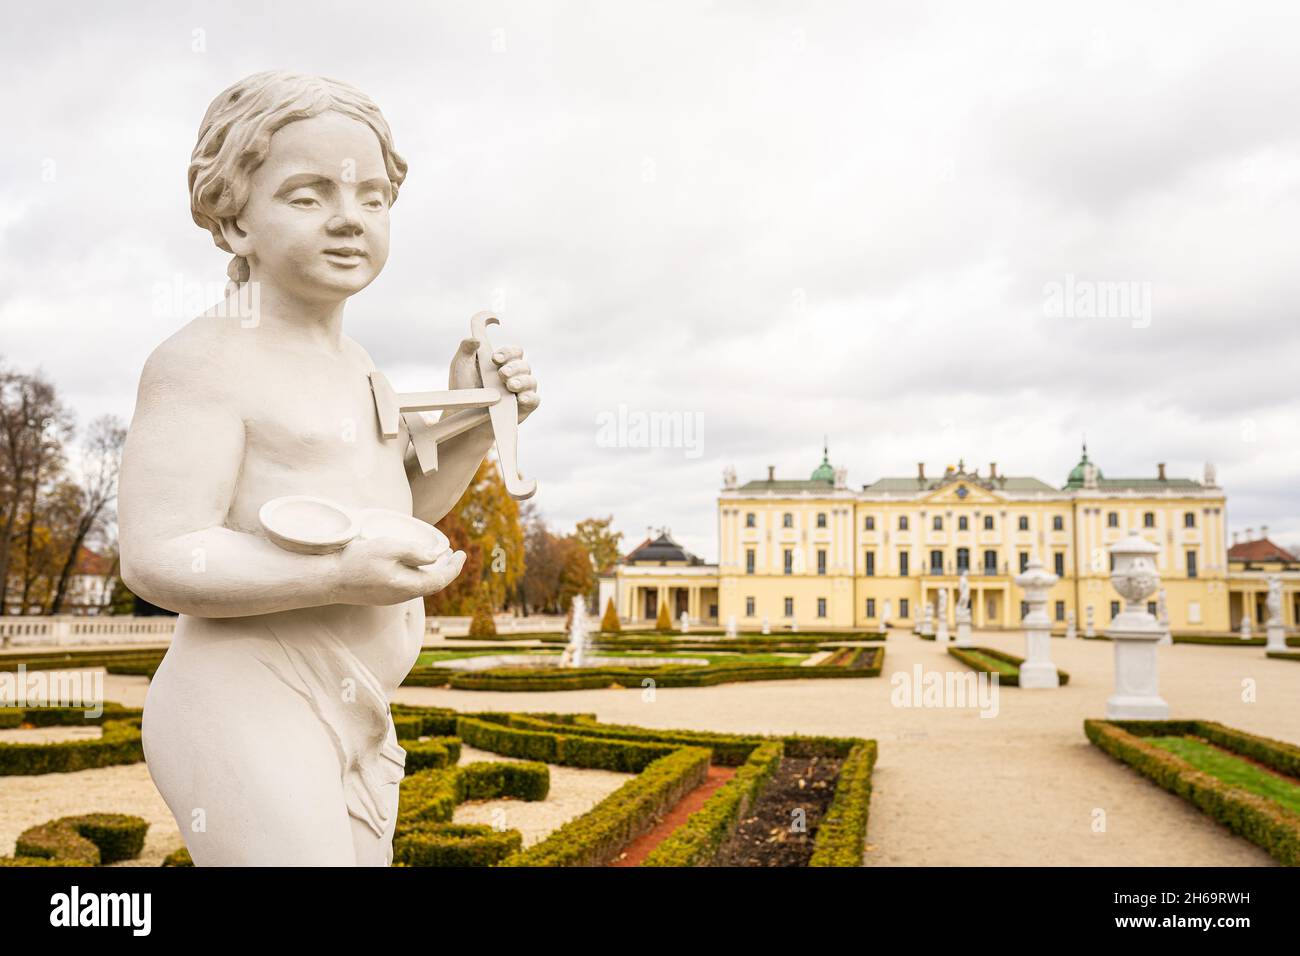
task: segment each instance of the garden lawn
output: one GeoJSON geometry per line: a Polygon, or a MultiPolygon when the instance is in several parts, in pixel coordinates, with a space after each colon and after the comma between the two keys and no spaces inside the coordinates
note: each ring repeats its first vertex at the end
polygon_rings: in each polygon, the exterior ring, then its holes
{"type": "Polygon", "coordinates": [[[1255,794],[1274,800],[1293,813],[1300,814],[1300,782],[1290,780],[1276,773],[1258,766],[1249,761],[1223,751],[1197,738],[1181,736],[1161,736],[1144,738],[1148,742],[1174,754],[1199,770],[1208,773],[1229,784],[1239,786],[1255,794]]]}

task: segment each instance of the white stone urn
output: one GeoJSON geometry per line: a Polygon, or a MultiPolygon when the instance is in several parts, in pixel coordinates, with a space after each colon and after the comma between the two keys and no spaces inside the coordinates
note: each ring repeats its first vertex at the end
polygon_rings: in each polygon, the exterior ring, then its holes
{"type": "Polygon", "coordinates": [[[1159,589],[1160,581],[1155,561],[1160,548],[1135,534],[1131,534],[1109,547],[1114,560],[1111,584],[1125,601],[1124,607],[1105,632],[1115,645],[1115,689],[1106,706],[1106,719],[1166,719],[1169,714],[1168,704],[1159,696],[1156,646],[1165,633],[1157,618],[1147,610],[1147,600],[1159,589]]]}
{"type": "Polygon", "coordinates": [[[1015,577],[1015,582],[1024,592],[1027,612],[1022,622],[1025,628],[1026,640],[1026,658],[1020,666],[1019,687],[1029,689],[1059,688],[1059,675],[1051,659],[1050,620],[1047,611],[1048,593],[1059,579],[1055,574],[1046,571],[1035,554],[1022,574],[1015,577]]]}

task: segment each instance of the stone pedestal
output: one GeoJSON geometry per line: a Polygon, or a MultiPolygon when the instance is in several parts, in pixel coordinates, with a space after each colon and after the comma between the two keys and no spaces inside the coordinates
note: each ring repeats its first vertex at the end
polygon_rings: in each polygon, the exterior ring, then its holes
{"type": "Polygon", "coordinates": [[[1267,638],[1266,651],[1270,652],[1275,651],[1285,651],[1289,649],[1286,643],[1285,636],[1285,627],[1280,623],[1269,622],[1266,630],[1267,638]]]}
{"type": "Polygon", "coordinates": [[[1071,610],[1067,611],[1066,622],[1066,629],[1065,638],[1069,640],[1077,639],[1076,616],[1075,610],[1071,610]]]}
{"type": "Polygon", "coordinates": [[[1026,657],[1019,669],[1019,687],[1027,689],[1050,689],[1059,687],[1059,675],[1051,659],[1051,622],[1047,613],[1048,592],[1058,580],[1057,576],[1045,570],[1035,554],[1024,572],[1015,578],[1015,582],[1024,591],[1027,613],[1023,619],[1026,635],[1026,657]]]}
{"type": "Polygon", "coordinates": [[[1126,602],[1125,608],[1105,633],[1114,642],[1115,690],[1106,705],[1105,718],[1125,720],[1167,719],[1170,706],[1159,696],[1156,646],[1165,633],[1159,622],[1146,608],[1146,601],[1160,584],[1154,560],[1159,549],[1134,533],[1112,545],[1109,549],[1114,557],[1114,569],[1111,576],[1112,585],[1126,602]]]}
{"type": "Polygon", "coordinates": [[[956,616],[956,639],[953,645],[959,648],[968,648],[973,646],[971,627],[971,615],[968,608],[964,610],[958,609],[956,616]]]}

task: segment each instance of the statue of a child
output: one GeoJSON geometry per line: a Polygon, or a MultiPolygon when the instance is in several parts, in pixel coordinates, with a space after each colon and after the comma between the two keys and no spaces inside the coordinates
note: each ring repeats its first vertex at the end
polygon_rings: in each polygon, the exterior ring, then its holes
{"type": "MultiPolygon", "coordinates": [[[[345,302],[379,275],[389,252],[389,212],[407,171],[378,107],[360,91],[325,78],[268,71],[248,77],[217,96],[204,118],[188,172],[193,216],[233,258],[228,302],[196,318],[157,348],[145,364],[124,456],[119,505],[122,577],[135,594],[180,614],[171,646],[150,685],[143,718],[145,759],[198,865],[388,865],[405,754],[397,744],[388,702],[418,657],[424,633],[423,596],[445,588],[459,574],[466,556],[395,538],[356,538],[333,554],[297,554],[273,544],[259,524],[259,508],[269,500],[288,495],[321,496],[350,509],[381,508],[435,522],[455,505],[494,440],[490,425],[482,424],[441,444],[436,472],[422,473],[404,426],[396,439],[382,437],[369,378],[373,361],[341,328],[345,302]]],[[[535,380],[519,348],[505,346],[492,355],[504,388],[516,394],[520,422],[538,405],[535,380]]],[[[478,341],[466,338],[451,360],[450,388],[479,388],[478,341]]]]}

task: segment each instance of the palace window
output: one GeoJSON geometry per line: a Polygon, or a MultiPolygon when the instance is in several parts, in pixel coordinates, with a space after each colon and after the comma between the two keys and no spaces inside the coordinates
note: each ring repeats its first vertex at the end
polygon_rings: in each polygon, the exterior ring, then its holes
{"type": "Polygon", "coordinates": [[[1157,615],[1158,610],[1157,601],[1147,601],[1147,612],[1154,617],[1157,615]]]}
{"type": "Polygon", "coordinates": [[[899,611],[900,618],[909,618],[909,599],[903,597],[900,601],[900,613],[899,611]]]}
{"type": "Polygon", "coordinates": [[[1195,512],[1186,512],[1184,515],[1184,528],[1192,528],[1196,527],[1195,512]]]}
{"type": "Polygon", "coordinates": [[[1187,578],[1196,578],[1198,575],[1197,560],[1197,552],[1189,550],[1186,553],[1187,578]]]}
{"type": "Polygon", "coordinates": [[[1058,621],[1065,621],[1066,611],[1065,601],[1059,600],[1055,602],[1055,619],[1058,621]]]}
{"type": "Polygon", "coordinates": [[[930,553],[930,569],[932,574],[942,574],[944,565],[944,555],[942,550],[932,550],[930,553]]]}
{"type": "Polygon", "coordinates": [[[959,516],[958,521],[958,531],[964,531],[968,530],[968,518],[965,516],[959,516]]]}
{"type": "Polygon", "coordinates": [[[783,513],[783,528],[793,528],[793,517],[792,513],[783,513]]]}
{"type": "Polygon", "coordinates": [[[998,552],[995,550],[986,550],[984,553],[984,573],[987,575],[994,575],[997,573],[998,557],[998,552]]]}
{"type": "Polygon", "coordinates": [[[750,528],[756,527],[756,517],[755,513],[750,512],[746,514],[745,523],[745,527],[750,528]]]}
{"type": "Polygon", "coordinates": [[[1018,517],[1018,530],[1023,531],[1029,531],[1029,521],[1028,517],[1023,515],[1018,517]]]}
{"type": "Polygon", "coordinates": [[[756,557],[754,549],[746,549],[746,572],[744,573],[751,575],[755,573],[755,563],[756,557]]]}
{"type": "Polygon", "coordinates": [[[784,597],[784,617],[793,617],[794,613],[794,601],[793,597],[784,597]]]}
{"type": "Polygon", "coordinates": [[[817,616],[824,619],[827,615],[827,600],[823,597],[819,597],[817,600],[817,616]]]}
{"type": "Polygon", "coordinates": [[[968,548],[958,548],[956,552],[956,560],[957,570],[959,573],[963,570],[969,570],[970,562],[970,552],[968,548]]]}
{"type": "Polygon", "coordinates": [[[899,553],[899,572],[900,576],[908,576],[909,572],[909,553],[905,551],[899,553]]]}
{"type": "Polygon", "coordinates": [[[827,528],[827,517],[825,513],[818,513],[817,515],[816,524],[817,528],[827,528]]]}
{"type": "Polygon", "coordinates": [[[875,521],[874,516],[866,516],[864,520],[864,530],[871,531],[875,530],[875,521]]]}
{"type": "Polygon", "coordinates": [[[793,558],[794,554],[792,549],[783,549],[783,573],[790,576],[793,572],[793,558]]]}
{"type": "Polygon", "coordinates": [[[932,526],[933,530],[940,531],[943,529],[943,520],[941,516],[934,516],[932,526]]]}
{"type": "Polygon", "coordinates": [[[875,551],[866,551],[864,554],[865,576],[875,576],[875,551]]]}
{"type": "Polygon", "coordinates": [[[898,522],[898,530],[908,530],[908,518],[905,514],[899,517],[898,522]]]}
{"type": "Polygon", "coordinates": [[[752,595],[745,598],[745,615],[748,617],[753,617],[755,613],[755,599],[752,595]]]}
{"type": "Polygon", "coordinates": [[[876,606],[874,598],[867,598],[866,603],[865,614],[867,618],[874,618],[876,615],[876,606]]]}
{"type": "Polygon", "coordinates": [[[1054,572],[1059,579],[1065,577],[1065,553],[1059,551],[1054,553],[1054,572]]]}
{"type": "Polygon", "coordinates": [[[825,549],[818,549],[817,554],[817,575],[825,575],[827,572],[827,553],[825,549]]]}
{"type": "Polygon", "coordinates": [[[1019,554],[1019,572],[1023,573],[1027,570],[1029,561],[1029,552],[1020,551],[1019,554]]]}
{"type": "Polygon", "coordinates": [[[1152,512],[1145,512],[1143,516],[1143,526],[1146,528],[1155,528],[1156,524],[1155,519],[1155,514],[1152,512]]]}
{"type": "Polygon", "coordinates": [[[983,526],[984,530],[994,530],[994,518],[991,516],[985,516],[983,519],[983,526]]]}
{"type": "Polygon", "coordinates": [[[1112,620],[1118,617],[1120,612],[1120,601],[1110,601],[1110,615],[1112,620]]]}
{"type": "Polygon", "coordinates": [[[1064,531],[1064,520],[1062,515],[1054,515],[1052,521],[1052,527],[1054,531],[1064,531]]]}
{"type": "Polygon", "coordinates": [[[1113,511],[1107,513],[1107,527],[1116,528],[1119,526],[1119,518],[1118,513],[1113,511]]]}

